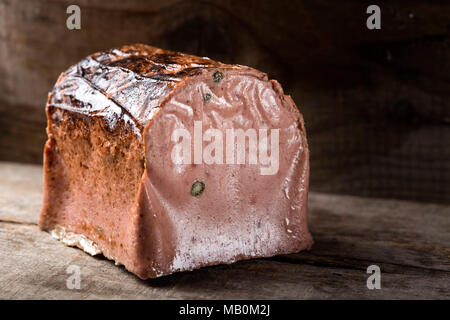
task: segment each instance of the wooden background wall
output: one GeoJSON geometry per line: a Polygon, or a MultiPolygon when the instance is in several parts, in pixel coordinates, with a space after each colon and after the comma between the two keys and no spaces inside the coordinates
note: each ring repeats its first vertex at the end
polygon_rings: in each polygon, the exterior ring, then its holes
{"type": "Polygon", "coordinates": [[[450,1],[377,1],[382,13],[382,29],[371,31],[366,28],[366,8],[371,3],[359,0],[339,1],[230,0],[226,1],[166,1],[112,0],[108,1],[18,0],[0,0],[0,160],[41,163],[45,134],[44,108],[47,94],[60,72],[92,52],[124,44],[139,42],[209,57],[222,61],[249,65],[267,72],[270,77],[279,80],[286,92],[293,97],[305,117],[311,152],[311,189],[318,191],[450,203],[450,1]],[[66,7],[77,3],[81,8],[81,30],[67,30],[66,25],[66,7]]]}

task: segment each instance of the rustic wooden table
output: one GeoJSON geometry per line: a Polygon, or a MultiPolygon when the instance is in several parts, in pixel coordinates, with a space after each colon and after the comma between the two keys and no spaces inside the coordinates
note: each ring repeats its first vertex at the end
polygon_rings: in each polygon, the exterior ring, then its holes
{"type": "Polygon", "coordinates": [[[40,166],[0,163],[0,298],[7,299],[290,299],[401,298],[450,299],[450,207],[440,205],[311,193],[309,199],[309,224],[315,240],[313,251],[205,268],[191,272],[180,273],[154,280],[143,281],[102,257],[91,257],[78,249],[66,247],[38,229],[37,224],[41,201],[42,178],[40,166]],[[366,285],[369,265],[378,265],[381,269],[381,290],[369,290],[366,285]],[[71,264],[80,267],[81,289],[67,289],[67,281],[70,276],[67,269],[71,264]]]}

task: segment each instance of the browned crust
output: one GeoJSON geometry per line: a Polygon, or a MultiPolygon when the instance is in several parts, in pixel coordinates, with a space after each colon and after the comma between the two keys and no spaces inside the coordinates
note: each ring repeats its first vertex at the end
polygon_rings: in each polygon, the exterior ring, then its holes
{"type": "Polygon", "coordinates": [[[245,66],[224,64],[207,58],[161,49],[142,44],[134,44],[92,54],[71,67],[61,74],[48,100],[47,108],[55,107],[70,110],[74,114],[79,113],[95,117],[101,116],[113,132],[116,127],[123,129],[142,131],[146,123],[152,119],[157,108],[165,97],[176,87],[187,79],[213,69],[255,70],[245,66]],[[95,107],[91,102],[96,100],[95,107]],[[101,109],[97,108],[101,104],[101,109]]]}

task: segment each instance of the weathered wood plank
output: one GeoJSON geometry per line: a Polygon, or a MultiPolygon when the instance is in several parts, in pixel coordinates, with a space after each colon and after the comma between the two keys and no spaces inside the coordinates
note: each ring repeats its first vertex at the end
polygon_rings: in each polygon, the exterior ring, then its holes
{"type": "Polygon", "coordinates": [[[42,298],[51,299],[58,298],[95,299],[99,298],[158,299],[229,299],[233,298],[266,299],[281,299],[324,298],[329,299],[352,298],[438,298],[449,297],[450,293],[448,285],[450,278],[449,272],[425,271],[416,274],[404,273],[401,268],[387,273],[382,263],[382,290],[367,290],[366,283],[365,261],[356,268],[346,268],[329,265],[300,264],[275,261],[268,259],[240,262],[232,265],[211,267],[191,272],[181,273],[154,280],[142,281],[109,261],[91,257],[79,250],[65,247],[53,239],[46,233],[40,232],[35,226],[5,223],[0,223],[0,258],[2,262],[0,268],[0,298],[42,298]],[[66,282],[69,276],[66,272],[69,265],[79,266],[81,273],[81,290],[71,290],[66,287],[66,282]]]}
{"type": "Polygon", "coordinates": [[[180,273],[154,280],[143,281],[105,259],[91,257],[80,250],[66,247],[38,229],[36,225],[40,207],[41,189],[41,166],[0,163],[0,298],[93,299],[101,298],[158,299],[185,299],[210,298],[291,299],[316,298],[323,299],[360,298],[450,298],[450,234],[449,207],[433,204],[425,204],[401,201],[362,198],[311,193],[309,201],[309,217],[311,229],[316,242],[312,251],[207,268],[191,272],[180,273]],[[370,290],[366,289],[367,267],[373,264],[379,265],[382,271],[382,290],[370,290]],[[65,286],[69,276],[66,272],[68,265],[80,266],[81,273],[81,290],[70,290],[65,286]]]}
{"type": "Polygon", "coordinates": [[[312,193],[309,198],[309,217],[311,229],[316,241],[315,248],[311,253],[317,256],[335,257],[339,259],[348,258],[410,266],[414,267],[450,271],[450,207],[431,204],[426,204],[403,201],[352,197],[312,193]]]}
{"type": "Polygon", "coordinates": [[[33,224],[37,224],[39,216],[42,200],[42,167],[35,165],[16,164],[5,162],[0,162],[0,221],[7,221],[33,224]]]}

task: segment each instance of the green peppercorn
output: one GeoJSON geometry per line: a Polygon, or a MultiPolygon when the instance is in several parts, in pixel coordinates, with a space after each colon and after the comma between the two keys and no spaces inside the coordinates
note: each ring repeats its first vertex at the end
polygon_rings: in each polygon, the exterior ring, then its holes
{"type": "Polygon", "coordinates": [[[220,71],[215,71],[213,74],[213,81],[217,83],[219,83],[224,77],[223,73],[220,71]]]}
{"type": "Polygon", "coordinates": [[[195,181],[192,186],[190,192],[191,196],[198,197],[202,194],[205,188],[205,184],[201,181],[195,181]]]}
{"type": "Polygon", "coordinates": [[[211,100],[212,96],[210,93],[205,93],[203,97],[203,101],[205,102],[209,102],[211,100]]]}

